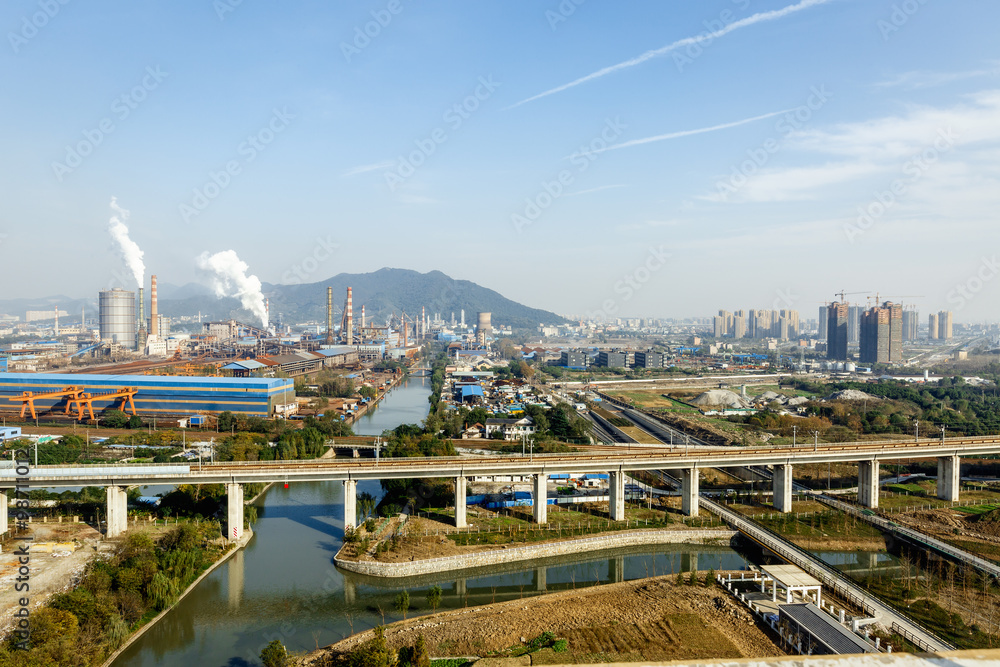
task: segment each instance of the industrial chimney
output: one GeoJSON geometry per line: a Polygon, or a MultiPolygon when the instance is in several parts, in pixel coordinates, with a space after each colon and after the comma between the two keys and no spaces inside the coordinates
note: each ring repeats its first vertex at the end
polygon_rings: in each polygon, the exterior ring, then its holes
{"type": "Polygon", "coordinates": [[[420,327],[419,338],[422,339],[426,336],[426,316],[425,307],[422,307],[421,312],[420,327]]]}
{"type": "Polygon", "coordinates": [[[158,309],[157,282],[157,275],[151,275],[151,289],[150,294],[151,298],[150,319],[150,325],[149,329],[151,338],[157,338],[159,334],[158,309]]]}
{"type": "Polygon", "coordinates": [[[55,306],[55,313],[54,332],[54,336],[57,337],[59,336],[59,311],[58,306],[55,306]]]}
{"type": "Polygon", "coordinates": [[[328,286],[327,291],[327,323],[326,344],[333,344],[333,293],[332,286],[328,286]]]}
{"type": "Polygon", "coordinates": [[[345,340],[347,345],[353,345],[353,304],[352,287],[347,287],[347,300],[345,312],[345,327],[346,331],[344,332],[345,340]]]}
{"type": "Polygon", "coordinates": [[[361,331],[363,337],[364,331],[366,328],[366,316],[365,305],[362,305],[361,314],[361,331]]]}

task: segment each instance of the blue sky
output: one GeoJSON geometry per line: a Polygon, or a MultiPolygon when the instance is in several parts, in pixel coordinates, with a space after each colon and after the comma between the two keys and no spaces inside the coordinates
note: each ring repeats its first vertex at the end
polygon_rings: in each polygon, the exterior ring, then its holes
{"type": "Polygon", "coordinates": [[[904,296],[925,311],[952,308],[958,321],[997,320],[1000,175],[1000,4],[982,1],[766,0],[604,3],[595,0],[486,3],[197,1],[100,3],[10,0],[0,10],[2,154],[0,180],[0,296],[89,295],[110,284],[135,288],[108,234],[112,195],[130,214],[128,225],[149,272],[175,285],[207,278],[196,268],[198,255],[232,249],[265,282],[314,282],[341,272],[368,272],[384,266],[441,271],[488,286],[514,299],[565,314],[673,316],[710,315],[716,308],[797,308],[809,317],[840,288],[904,296]]]}

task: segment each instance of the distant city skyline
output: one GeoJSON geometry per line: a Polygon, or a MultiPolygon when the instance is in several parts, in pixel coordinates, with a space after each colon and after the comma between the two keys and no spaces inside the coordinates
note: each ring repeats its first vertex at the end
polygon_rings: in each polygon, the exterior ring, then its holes
{"type": "Polygon", "coordinates": [[[263,283],[303,283],[390,266],[469,279],[526,305],[569,316],[709,318],[720,308],[795,309],[809,318],[840,289],[924,296],[900,300],[924,312],[953,311],[955,323],[998,320],[1000,224],[1000,49],[994,36],[1000,5],[984,1],[903,4],[890,0],[718,0],[672,3],[484,3],[442,6],[379,1],[332,5],[313,1],[290,6],[192,2],[105,7],[61,3],[41,22],[38,2],[15,0],[0,8],[7,45],[0,49],[0,72],[12,94],[0,109],[4,128],[0,222],[0,299],[57,295],[91,299],[103,287],[138,287],[109,234],[115,196],[147,270],[170,284],[211,283],[204,258],[230,251],[263,283]]]}

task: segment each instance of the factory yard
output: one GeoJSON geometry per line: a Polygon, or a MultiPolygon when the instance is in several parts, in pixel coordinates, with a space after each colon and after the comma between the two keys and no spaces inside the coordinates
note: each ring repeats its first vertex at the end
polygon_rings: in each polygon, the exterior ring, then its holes
{"type": "MultiPolygon", "coordinates": [[[[528,664],[566,664],[612,662],[760,658],[786,655],[782,649],[757,625],[749,612],[717,587],[678,586],[671,577],[658,577],[555,593],[537,597],[433,614],[392,624],[386,628],[385,637],[390,647],[412,646],[419,635],[423,635],[432,657],[506,655],[547,630],[568,641],[568,650],[558,654],[547,648],[532,654],[528,664]]],[[[295,664],[304,667],[327,665],[334,656],[348,652],[374,636],[369,630],[307,655],[295,664]]]]}

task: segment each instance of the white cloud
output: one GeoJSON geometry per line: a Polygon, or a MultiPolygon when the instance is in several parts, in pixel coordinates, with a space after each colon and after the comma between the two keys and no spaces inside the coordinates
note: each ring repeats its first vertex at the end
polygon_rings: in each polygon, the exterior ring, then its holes
{"type": "Polygon", "coordinates": [[[981,69],[951,72],[917,71],[906,72],[886,81],[876,82],[873,86],[877,88],[902,88],[910,90],[933,87],[975,78],[1000,75],[1000,63],[992,63],[992,69],[981,69]]]}

